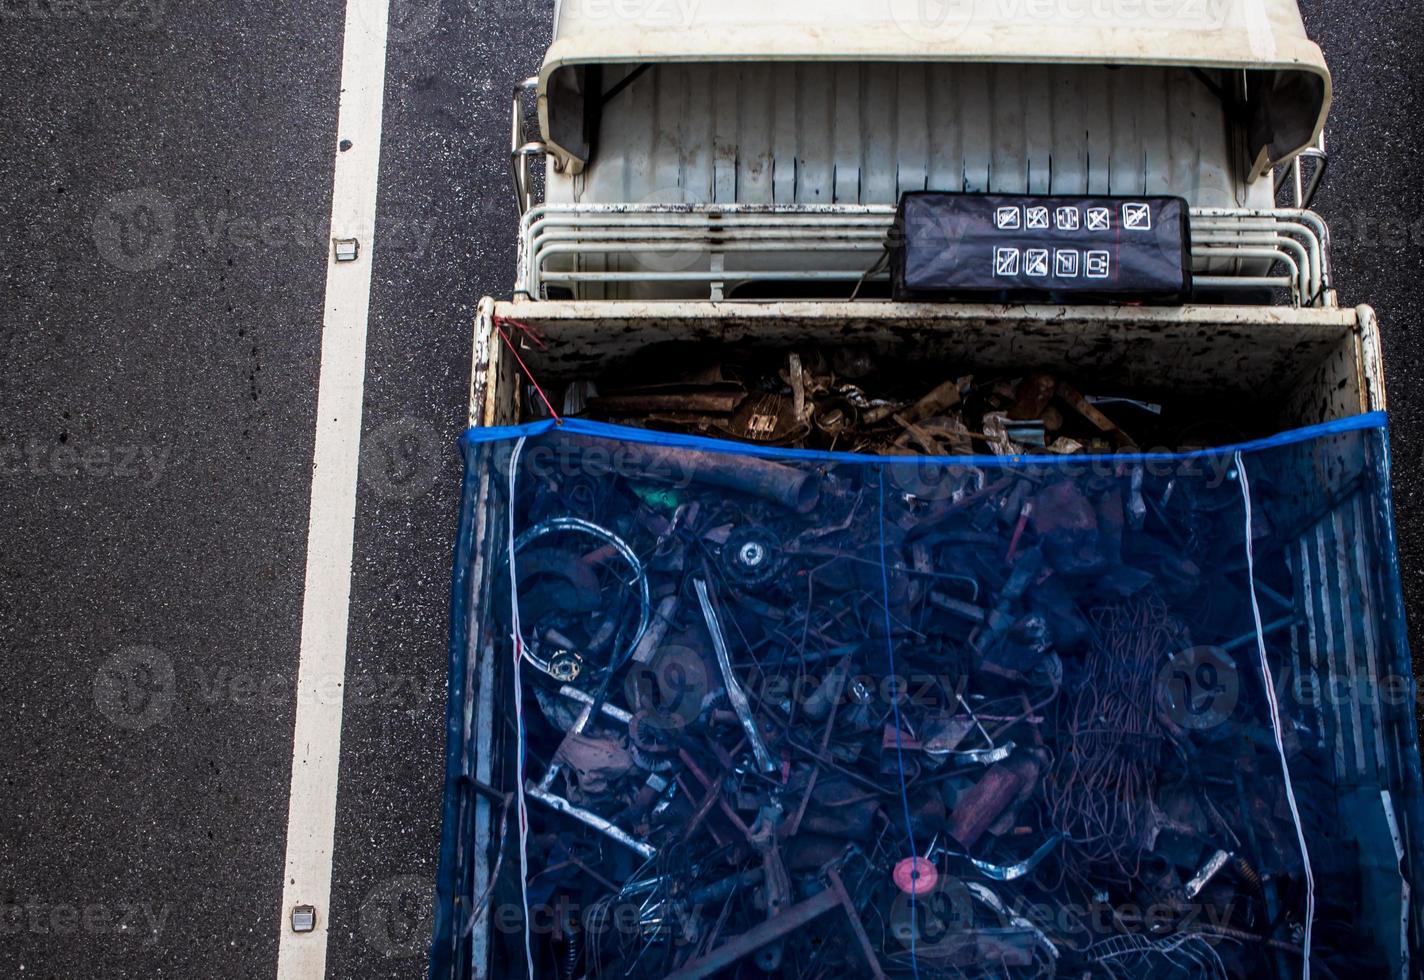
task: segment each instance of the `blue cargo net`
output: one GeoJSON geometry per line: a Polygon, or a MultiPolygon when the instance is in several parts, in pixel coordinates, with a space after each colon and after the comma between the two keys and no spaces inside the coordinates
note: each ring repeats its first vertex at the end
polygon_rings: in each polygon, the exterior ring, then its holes
{"type": "Polygon", "coordinates": [[[470,431],[452,636],[448,769],[432,977],[1328,977],[1410,975],[1421,919],[1410,884],[1421,820],[1414,695],[1391,521],[1387,432],[1382,415],[1368,415],[1225,449],[1172,455],[883,457],[772,449],[581,421],[470,431]]]}

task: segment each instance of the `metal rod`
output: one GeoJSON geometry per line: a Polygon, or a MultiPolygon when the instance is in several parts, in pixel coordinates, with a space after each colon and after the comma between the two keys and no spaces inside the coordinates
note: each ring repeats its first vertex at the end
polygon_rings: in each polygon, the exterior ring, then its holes
{"type": "Polygon", "coordinates": [[[568,815],[630,849],[649,860],[656,856],[656,848],[637,840],[610,821],[598,815],[580,808],[532,783],[527,783],[525,792],[527,797],[538,801],[561,813],[568,815]]]}
{"type": "Polygon", "coordinates": [[[885,980],[885,976],[856,908],[837,871],[833,868],[828,868],[826,872],[831,888],[837,895],[845,911],[853,933],[875,980],[885,980]]]}
{"type": "MultiPolygon", "coordinates": [[[[558,693],[562,696],[591,708],[594,703],[593,696],[581,690],[570,685],[562,685],[558,693]]],[[[632,714],[626,710],[604,701],[601,706],[602,713],[625,725],[631,721],[632,714]]],[[[583,731],[580,726],[577,731],[583,731]]]]}
{"type": "Polygon", "coordinates": [[[779,767],[772,758],[760,735],[747,698],[732,670],[729,651],[706,584],[702,579],[694,579],[694,586],[711,637],[729,698],[749,741],[759,767],[764,772],[774,772],[779,767]]]}
{"type": "Polygon", "coordinates": [[[841,906],[841,898],[833,888],[828,888],[728,941],[704,956],[691,961],[669,975],[665,980],[702,980],[723,970],[764,947],[807,925],[821,916],[841,906]]]}

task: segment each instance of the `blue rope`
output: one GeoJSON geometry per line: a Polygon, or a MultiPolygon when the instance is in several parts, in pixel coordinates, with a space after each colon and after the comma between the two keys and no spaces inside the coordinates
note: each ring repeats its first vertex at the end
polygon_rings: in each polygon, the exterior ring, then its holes
{"type": "Polygon", "coordinates": [[[891,597],[888,570],[885,506],[885,469],[881,468],[878,479],[880,564],[884,599],[883,607],[885,635],[890,673],[895,682],[892,704],[896,728],[895,737],[900,794],[904,811],[906,828],[912,855],[912,872],[910,892],[910,911],[911,921],[910,938],[911,964],[916,980],[919,978],[916,947],[917,943],[918,923],[916,911],[916,880],[919,870],[919,857],[914,838],[903,755],[901,724],[899,705],[899,677],[895,662],[895,654],[892,634],[891,597]]]}
{"type": "MultiPolygon", "coordinates": [[[[634,428],[580,418],[564,418],[561,425],[550,419],[515,426],[471,427],[461,437],[466,446],[517,438],[541,436],[551,432],[634,443],[796,462],[831,463],[884,466],[886,457],[868,454],[784,448],[707,437],[634,428]]],[[[1011,470],[1027,466],[1061,468],[1070,474],[1095,473],[1104,465],[1230,458],[1234,452],[1254,453],[1344,433],[1388,428],[1388,419],[1384,412],[1373,412],[1280,433],[1270,437],[1224,447],[1184,452],[985,456],[917,456],[918,465],[936,464],[1011,470]]]]}

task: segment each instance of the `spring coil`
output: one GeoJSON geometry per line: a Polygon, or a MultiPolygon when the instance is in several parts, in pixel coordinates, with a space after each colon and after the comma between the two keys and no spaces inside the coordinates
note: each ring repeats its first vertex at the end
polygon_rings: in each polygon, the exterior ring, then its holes
{"type": "Polygon", "coordinates": [[[570,930],[567,934],[563,956],[560,962],[560,969],[559,974],[562,980],[574,980],[578,977],[577,966],[580,955],[580,933],[570,930]]]}
{"type": "Polygon", "coordinates": [[[1262,880],[1258,872],[1245,857],[1237,856],[1235,863],[1235,869],[1240,876],[1253,891],[1259,892],[1262,888],[1262,880]]]}

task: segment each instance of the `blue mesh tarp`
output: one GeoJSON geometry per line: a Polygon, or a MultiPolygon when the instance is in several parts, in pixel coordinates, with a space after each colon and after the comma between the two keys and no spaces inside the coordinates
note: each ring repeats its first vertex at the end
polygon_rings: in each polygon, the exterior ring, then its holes
{"type": "Polygon", "coordinates": [[[1411,888],[1421,825],[1414,696],[1391,519],[1388,442],[1383,416],[1369,415],[1235,447],[1181,455],[878,457],[770,449],[577,421],[467,432],[463,514],[454,581],[447,778],[432,976],[1328,977],[1410,975],[1421,922],[1411,888]]]}

